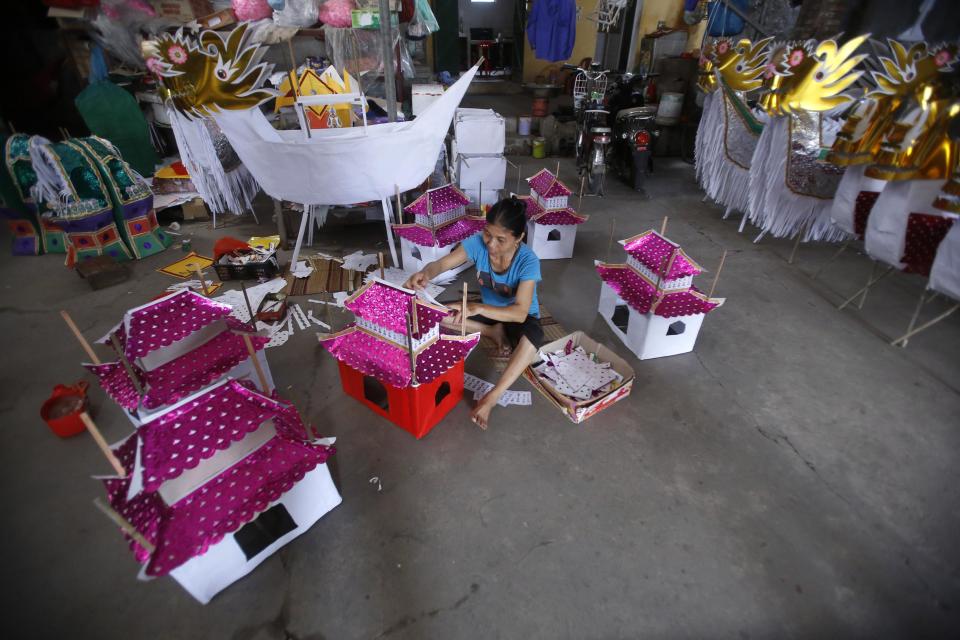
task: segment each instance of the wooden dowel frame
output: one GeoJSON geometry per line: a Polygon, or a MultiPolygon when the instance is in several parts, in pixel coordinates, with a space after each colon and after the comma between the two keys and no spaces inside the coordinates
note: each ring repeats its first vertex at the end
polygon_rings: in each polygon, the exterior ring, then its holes
{"type": "Polygon", "coordinates": [[[90,359],[93,364],[98,365],[102,364],[100,360],[89,343],[83,336],[79,329],[67,311],[61,309],[60,314],[63,319],[82,347],[90,359]]]}
{"type": "Polygon", "coordinates": [[[79,417],[101,451],[115,471],[118,476],[125,478],[127,475],[126,471],[120,462],[87,412],[82,412],[79,417]]]}

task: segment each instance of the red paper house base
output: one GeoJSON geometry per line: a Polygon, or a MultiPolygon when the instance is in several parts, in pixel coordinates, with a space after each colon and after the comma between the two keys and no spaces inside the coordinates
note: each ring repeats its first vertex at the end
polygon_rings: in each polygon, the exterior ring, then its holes
{"type": "Polygon", "coordinates": [[[372,376],[367,376],[339,361],[339,367],[343,391],[418,439],[423,437],[462,399],[464,379],[464,363],[461,359],[457,364],[433,381],[416,387],[398,388],[381,382],[372,376]]]}

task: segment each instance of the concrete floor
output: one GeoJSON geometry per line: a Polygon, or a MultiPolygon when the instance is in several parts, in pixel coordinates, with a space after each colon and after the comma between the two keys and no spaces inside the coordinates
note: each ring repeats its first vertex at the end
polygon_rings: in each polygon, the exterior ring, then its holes
{"type": "MultiPolygon", "coordinates": [[[[88,476],[110,470],[88,436],[59,441],[43,426],[37,411],[53,385],[82,379],[82,353],[55,311],[68,308],[89,338],[103,334],[126,309],[152,297],[171,281],[153,270],[177,256],[172,251],[134,264],[130,283],[91,293],[56,257],[0,259],[4,282],[0,321],[6,355],[0,374],[4,428],[0,432],[0,497],[6,506],[2,554],[5,637],[306,639],[397,638],[675,638],[960,637],[960,396],[960,316],[949,320],[897,350],[881,339],[905,328],[922,282],[899,274],[883,281],[861,312],[837,312],[838,292],[853,292],[871,269],[863,256],[847,255],[815,282],[808,277],[834,249],[802,246],[797,266],[786,265],[790,242],[766,240],[756,245],[714,206],[702,203],[689,166],[661,161],[645,201],[619,184],[610,184],[608,198],[583,200],[590,219],[580,230],[574,260],[544,262],[541,298],[566,328],[584,330],[619,351],[637,370],[632,396],[584,424],[572,425],[536,393],[532,407],[497,408],[487,433],[469,424],[466,400],[424,440],[418,442],[340,393],[335,362],[306,331],[268,353],[277,385],[321,432],[339,438],[332,469],[344,503],[250,575],[202,607],[169,579],[137,583],[137,567],[116,531],[90,504],[101,488],[88,476]],[[669,214],[668,235],[710,269],[730,250],[717,292],[728,303],[706,319],[695,353],[639,363],[611,334],[595,311],[600,285],[591,262],[606,253],[611,218],[619,239],[659,224],[669,214]],[[368,481],[380,477],[382,493],[368,481]]],[[[323,233],[318,248],[383,248],[382,227],[373,225],[323,233]]],[[[189,224],[196,249],[206,252],[224,232],[243,238],[272,228],[243,220],[222,231],[189,224]]],[[[99,424],[111,441],[130,433],[129,424],[98,389],[99,424]]],[[[466,369],[484,377],[492,373],[482,353],[473,353],[466,369]]],[[[572,179],[572,164],[566,159],[562,175],[572,179]]],[[[526,158],[525,175],[539,167],[526,158]]]]}

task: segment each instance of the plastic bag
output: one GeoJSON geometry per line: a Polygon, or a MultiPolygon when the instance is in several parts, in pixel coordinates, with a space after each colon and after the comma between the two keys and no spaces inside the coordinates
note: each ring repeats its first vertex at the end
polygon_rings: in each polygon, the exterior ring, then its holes
{"type": "Polygon", "coordinates": [[[416,9],[408,27],[408,35],[413,39],[421,39],[426,37],[430,34],[439,30],[439,25],[433,12],[427,0],[416,0],[416,9]]]}
{"type": "MultiPolygon", "coordinates": [[[[362,88],[366,92],[368,87],[372,85],[375,78],[383,75],[383,51],[381,45],[380,34],[378,30],[339,28],[324,25],[324,38],[327,49],[327,56],[338,71],[345,70],[359,80],[362,88]]],[[[414,79],[415,73],[412,60],[399,32],[395,32],[395,52],[399,48],[401,72],[407,80],[414,79]]]]}
{"type": "Polygon", "coordinates": [[[282,10],[274,10],[273,17],[274,23],[279,26],[286,27],[310,27],[318,22],[319,4],[319,0],[286,0],[285,5],[282,10]]]}
{"type": "MultiPolygon", "coordinates": [[[[708,2],[708,21],[707,32],[712,37],[732,36],[739,34],[743,31],[745,23],[741,17],[727,7],[724,2],[708,2]]],[[[744,12],[747,10],[747,0],[729,0],[730,4],[744,12]]]]}

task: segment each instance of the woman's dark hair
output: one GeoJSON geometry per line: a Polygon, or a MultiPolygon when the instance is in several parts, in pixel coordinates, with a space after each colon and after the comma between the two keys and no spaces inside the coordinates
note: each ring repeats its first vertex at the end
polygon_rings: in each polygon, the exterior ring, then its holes
{"type": "Polygon", "coordinates": [[[489,209],[486,215],[486,220],[488,224],[495,224],[503,227],[508,230],[517,238],[521,238],[526,229],[526,208],[525,203],[514,196],[500,200],[489,209]]]}

